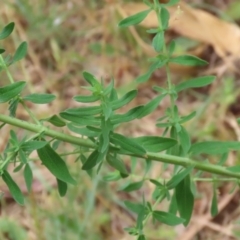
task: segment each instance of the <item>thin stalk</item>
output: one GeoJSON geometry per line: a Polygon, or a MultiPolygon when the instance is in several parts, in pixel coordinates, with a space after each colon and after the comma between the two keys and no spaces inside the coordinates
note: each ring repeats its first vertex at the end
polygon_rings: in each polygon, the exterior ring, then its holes
{"type": "MultiPolygon", "coordinates": [[[[170,106],[172,118],[174,118],[174,110],[175,100],[173,95],[172,94],[172,88],[171,75],[169,65],[170,64],[166,63],[165,67],[167,78],[168,90],[170,94],[171,108],[170,106]]],[[[161,13],[161,8],[157,2],[158,1],[154,0],[155,6],[155,11],[157,16],[158,22],[159,29],[160,28],[162,28],[161,13]]],[[[163,45],[163,50],[162,48],[163,55],[167,55],[168,54],[166,44],[164,40],[163,45]]]]}
{"type": "MultiPolygon", "coordinates": [[[[180,157],[166,154],[162,153],[156,153],[148,152],[144,155],[136,154],[121,154],[124,155],[133,156],[144,159],[177,165],[186,167],[188,166],[192,166],[196,169],[208,172],[214,174],[223,175],[228,177],[240,179],[240,173],[232,172],[228,170],[224,167],[212,164],[200,162],[199,161],[184,157],[180,157]]],[[[86,139],[81,138],[73,136],[60,132],[52,130],[50,128],[31,123],[24,121],[11,117],[0,114],[0,121],[29,131],[47,136],[66,142],[80,146],[89,148],[94,149],[97,147],[94,143],[86,139]]],[[[114,147],[113,151],[117,151],[114,147]]],[[[112,150],[110,147],[110,152],[112,150]]]]}
{"type": "Polygon", "coordinates": [[[1,54],[0,56],[0,63],[6,72],[10,82],[13,83],[14,83],[14,81],[10,72],[1,54]]]}

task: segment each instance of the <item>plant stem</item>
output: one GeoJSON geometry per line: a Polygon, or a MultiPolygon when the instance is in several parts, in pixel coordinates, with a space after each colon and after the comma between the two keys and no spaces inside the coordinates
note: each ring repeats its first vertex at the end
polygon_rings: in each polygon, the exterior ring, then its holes
{"type": "MultiPolygon", "coordinates": [[[[160,153],[155,153],[149,152],[144,155],[136,154],[122,154],[125,155],[134,156],[139,158],[172,164],[186,167],[188,166],[192,166],[196,169],[208,172],[214,174],[223,175],[228,177],[240,179],[240,173],[234,172],[229,171],[224,167],[212,164],[196,161],[189,158],[181,157],[160,153]]],[[[73,144],[84,147],[95,149],[97,146],[89,140],[73,136],[63,133],[49,129],[48,127],[42,126],[24,121],[11,117],[0,114],[0,121],[26,130],[40,134],[43,134],[47,136],[52,137],[59,140],[73,144]]],[[[110,150],[111,152],[111,147],[110,150]]]]}
{"type": "Polygon", "coordinates": [[[14,83],[14,81],[10,72],[1,54],[0,56],[0,63],[6,72],[9,79],[11,83],[14,83]]]}

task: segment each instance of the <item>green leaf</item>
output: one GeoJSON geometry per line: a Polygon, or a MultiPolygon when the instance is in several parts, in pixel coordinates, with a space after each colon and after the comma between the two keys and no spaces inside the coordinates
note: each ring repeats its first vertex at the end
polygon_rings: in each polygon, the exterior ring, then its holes
{"type": "Polygon", "coordinates": [[[227,167],[226,169],[232,172],[240,172],[240,166],[239,165],[237,166],[227,167]]]}
{"type": "Polygon", "coordinates": [[[20,189],[13,179],[11,177],[9,173],[5,170],[4,169],[2,176],[3,181],[5,182],[9,189],[10,193],[11,193],[13,198],[18,204],[23,205],[24,205],[24,197],[20,189]]]}
{"type": "Polygon", "coordinates": [[[80,126],[81,125],[86,126],[86,124],[94,126],[99,126],[101,124],[100,119],[97,119],[91,116],[87,117],[88,116],[82,117],[80,117],[75,114],[71,114],[67,112],[61,112],[60,115],[61,117],[74,123],[76,123],[80,126]]]}
{"type": "Polygon", "coordinates": [[[48,122],[52,124],[57,127],[62,127],[66,126],[65,120],[64,122],[60,117],[56,116],[58,115],[54,115],[49,118],[45,119],[43,119],[43,120],[48,122]]]}
{"type": "Polygon", "coordinates": [[[30,94],[28,95],[24,97],[23,96],[23,100],[29,101],[36,104],[46,104],[52,102],[56,97],[55,95],[51,94],[30,94]]]}
{"type": "Polygon", "coordinates": [[[120,190],[122,191],[129,192],[139,190],[143,185],[144,181],[141,181],[137,182],[131,183],[126,186],[122,189],[120,190]]]}
{"type": "Polygon", "coordinates": [[[169,207],[169,211],[167,212],[174,214],[174,215],[177,214],[178,208],[176,198],[176,193],[174,190],[174,193],[173,193],[169,207]]]}
{"type": "Polygon", "coordinates": [[[93,131],[85,127],[80,127],[82,128],[77,127],[73,124],[72,123],[68,123],[67,126],[70,131],[71,129],[71,131],[84,136],[91,137],[98,137],[100,134],[100,132],[93,131]]]}
{"type": "Polygon", "coordinates": [[[22,145],[21,143],[20,149],[21,149],[26,152],[33,152],[31,151],[39,149],[47,145],[49,143],[45,141],[41,141],[31,140],[33,141],[28,141],[23,143],[22,145]]]}
{"type": "Polygon", "coordinates": [[[189,80],[188,80],[177,85],[176,85],[175,89],[178,93],[179,92],[186,89],[191,88],[197,88],[206,86],[212,83],[216,78],[215,76],[201,76],[203,77],[199,77],[189,80]]]}
{"type": "Polygon", "coordinates": [[[121,176],[119,171],[113,171],[115,172],[111,172],[104,176],[103,179],[103,180],[107,182],[116,181],[122,178],[121,177],[121,176]]]}
{"type": "Polygon", "coordinates": [[[42,162],[51,173],[57,178],[67,183],[72,184],[76,184],[76,182],[72,177],[70,174],[66,164],[64,160],[53,150],[49,144],[42,148],[37,150],[39,158],[40,158],[42,162]]]}
{"type": "Polygon", "coordinates": [[[157,33],[154,37],[152,41],[152,45],[154,49],[156,52],[160,52],[162,50],[164,43],[164,33],[165,32],[161,31],[157,33]]]}
{"type": "Polygon", "coordinates": [[[143,11],[136,14],[128,17],[122,20],[118,25],[120,27],[128,27],[132,25],[136,25],[140,23],[145,19],[152,9],[148,9],[148,10],[143,11]]]}
{"type": "Polygon", "coordinates": [[[27,48],[28,48],[27,42],[22,42],[17,49],[13,57],[13,63],[18,61],[22,59],[26,56],[27,52],[27,48]]]}
{"type": "Polygon", "coordinates": [[[145,206],[142,204],[128,201],[124,201],[124,205],[131,211],[137,214],[139,214],[144,208],[145,210],[145,206]]]}
{"type": "Polygon", "coordinates": [[[169,190],[174,188],[192,171],[194,167],[193,166],[189,166],[189,167],[183,170],[176,174],[168,181],[166,185],[168,189],[169,190]]]}
{"type": "MultiPolygon", "coordinates": [[[[13,172],[17,172],[21,170],[24,165],[25,164],[21,162],[16,168],[14,168],[13,172]]],[[[26,162],[27,162],[27,161],[26,160],[26,162]]]]}
{"type": "Polygon", "coordinates": [[[218,206],[217,195],[217,191],[214,185],[213,187],[213,195],[211,205],[211,213],[212,217],[215,217],[218,213],[218,206]]]}
{"type": "Polygon", "coordinates": [[[25,182],[29,193],[31,190],[31,189],[33,178],[33,174],[31,169],[29,165],[30,164],[26,164],[24,170],[24,176],[25,182]]]}
{"type": "Polygon", "coordinates": [[[67,183],[62,181],[61,180],[57,178],[57,183],[59,195],[62,197],[66,195],[68,187],[67,183]]]}
{"type": "Polygon", "coordinates": [[[145,105],[143,107],[140,112],[139,116],[136,118],[140,119],[148,115],[154,111],[159,105],[162,100],[166,95],[167,94],[164,94],[160,95],[156,97],[149,102],[145,105]]]}
{"type": "Polygon", "coordinates": [[[185,128],[182,125],[181,128],[180,132],[178,132],[179,139],[181,146],[183,150],[184,155],[186,155],[188,152],[191,146],[191,140],[189,135],[185,128]]]}
{"type": "Polygon", "coordinates": [[[96,150],[92,152],[87,159],[87,161],[83,164],[82,168],[83,170],[87,170],[91,169],[96,166],[99,162],[103,160],[105,156],[105,153],[101,153],[97,151],[99,150],[96,150]]]}
{"type": "Polygon", "coordinates": [[[181,224],[185,222],[185,219],[180,218],[170,213],[165,212],[161,211],[153,211],[152,215],[154,219],[155,219],[160,222],[170,226],[175,226],[181,224]]]}
{"type": "Polygon", "coordinates": [[[8,101],[17,96],[21,93],[26,84],[26,82],[21,81],[0,88],[0,103],[8,102],[8,101]]]}
{"type": "Polygon", "coordinates": [[[128,176],[129,174],[123,161],[116,156],[117,157],[111,156],[113,155],[108,154],[106,159],[109,165],[117,170],[121,173],[128,176]]]}
{"type": "Polygon", "coordinates": [[[173,40],[169,43],[168,48],[169,55],[170,57],[173,53],[175,49],[176,45],[175,41],[173,40]]]}
{"type": "Polygon", "coordinates": [[[194,204],[194,197],[192,192],[191,191],[191,184],[190,175],[187,175],[176,187],[175,192],[176,190],[176,199],[179,213],[181,217],[185,219],[184,226],[187,226],[191,218],[192,213],[194,204]]]}
{"type": "Polygon", "coordinates": [[[145,236],[142,234],[138,236],[137,240],[146,240],[145,236]]]}
{"type": "Polygon", "coordinates": [[[196,111],[193,112],[186,116],[181,117],[181,121],[180,119],[179,123],[181,123],[181,124],[186,122],[189,121],[196,116],[196,111]]]}
{"type": "Polygon", "coordinates": [[[19,154],[19,158],[21,162],[22,163],[27,163],[28,162],[27,157],[24,151],[20,149],[18,153],[19,154]]]}
{"type": "Polygon", "coordinates": [[[110,94],[109,99],[111,102],[118,100],[118,95],[116,89],[113,88],[110,94]]]}
{"type": "Polygon", "coordinates": [[[111,102],[112,108],[114,110],[116,110],[126,105],[134,99],[137,95],[137,90],[133,90],[127,93],[122,97],[121,98],[111,102]]]}
{"type": "Polygon", "coordinates": [[[1,40],[8,37],[12,32],[14,28],[15,25],[14,22],[12,22],[10,23],[4,27],[2,31],[0,33],[0,40],[1,40]]]}
{"type": "Polygon", "coordinates": [[[91,116],[99,114],[103,111],[102,110],[100,106],[93,106],[89,107],[84,107],[74,108],[70,108],[64,111],[66,113],[67,113],[78,116],[79,117],[91,116]]]}
{"type": "Polygon", "coordinates": [[[177,144],[177,141],[175,139],[159,137],[157,136],[142,136],[144,137],[133,138],[135,142],[136,142],[140,145],[148,152],[155,152],[155,153],[163,151],[172,147],[177,144]]]}
{"type": "Polygon", "coordinates": [[[193,144],[190,149],[189,152],[194,155],[201,154],[223,154],[229,151],[234,150],[239,150],[240,148],[240,142],[233,142],[235,141],[229,142],[211,141],[205,141],[207,142],[202,142],[193,144]]]}
{"type": "Polygon", "coordinates": [[[115,115],[111,117],[111,121],[113,125],[119,124],[124,122],[128,122],[133,120],[137,118],[138,118],[141,113],[143,108],[145,107],[143,106],[138,106],[128,111],[127,113],[123,114],[115,114],[115,115]]]}
{"type": "Polygon", "coordinates": [[[142,75],[138,77],[137,77],[135,81],[138,83],[143,83],[147,81],[151,76],[154,71],[159,68],[163,67],[167,61],[164,61],[157,59],[154,63],[150,65],[148,72],[143,75],[142,75]]]}
{"type": "Polygon", "coordinates": [[[92,96],[74,96],[73,99],[78,102],[85,103],[90,103],[95,102],[99,100],[100,100],[100,96],[90,95],[92,96]]]}
{"type": "Polygon", "coordinates": [[[92,86],[94,87],[97,86],[101,86],[101,85],[97,79],[91,74],[87,72],[83,72],[83,76],[86,81],[92,86]]]}
{"type": "Polygon", "coordinates": [[[0,49],[0,54],[1,54],[5,52],[5,49],[0,49]]]}
{"type": "Polygon", "coordinates": [[[178,4],[180,0],[170,0],[166,3],[161,3],[161,5],[168,6],[172,6],[177,4],[177,2],[178,4]]]}
{"type": "Polygon", "coordinates": [[[144,155],[146,152],[144,148],[140,145],[133,139],[128,138],[120,134],[114,133],[110,136],[110,142],[116,145],[116,146],[120,146],[121,150],[125,150],[131,153],[137,154],[140,155],[144,155]]]}
{"type": "Polygon", "coordinates": [[[184,55],[180,56],[174,57],[170,59],[170,62],[182,65],[191,66],[203,66],[209,63],[207,63],[207,62],[197,57],[189,55],[184,55]]]}
{"type": "Polygon", "coordinates": [[[16,115],[16,111],[20,100],[17,96],[17,98],[13,98],[13,99],[9,101],[9,106],[8,111],[9,109],[9,114],[11,117],[15,117],[16,115]]]}
{"type": "Polygon", "coordinates": [[[167,9],[163,7],[162,6],[160,15],[161,19],[162,27],[165,31],[168,27],[168,26],[170,15],[167,9]]]}

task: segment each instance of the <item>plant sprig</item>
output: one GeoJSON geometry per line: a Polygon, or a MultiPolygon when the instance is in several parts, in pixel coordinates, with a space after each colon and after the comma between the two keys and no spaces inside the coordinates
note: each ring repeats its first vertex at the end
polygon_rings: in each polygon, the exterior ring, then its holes
{"type": "MultiPolygon", "coordinates": [[[[156,0],[152,1],[144,0],[147,9],[124,19],[119,23],[119,27],[127,27],[141,23],[153,10],[157,16],[159,26],[146,32],[155,35],[152,40],[152,46],[156,52],[148,71],[134,80],[138,84],[147,81],[156,69],[165,68],[167,78],[165,86],[154,86],[153,90],[157,92],[157,96],[144,105],[136,106],[124,113],[119,114],[118,110],[130,103],[137,95],[137,90],[132,90],[119,97],[113,79],[107,86],[90,73],[83,71],[83,77],[88,85],[83,87],[89,91],[89,95],[80,95],[72,97],[76,102],[85,103],[89,105],[73,108],[69,108],[60,113],[39,120],[27,106],[26,102],[29,101],[35,104],[46,104],[55,100],[56,96],[52,94],[35,94],[23,95],[23,91],[27,83],[23,81],[15,82],[9,70],[9,66],[22,59],[27,53],[27,43],[21,43],[13,56],[4,57],[5,50],[0,48],[0,70],[6,71],[10,84],[0,87],[0,103],[9,103],[9,116],[0,113],[1,130],[7,124],[26,130],[25,138],[19,139],[15,131],[11,130],[9,136],[9,141],[0,157],[0,175],[8,187],[15,201],[23,205],[24,198],[20,188],[14,180],[13,173],[8,171],[8,165],[15,164],[14,172],[23,171],[24,178],[29,192],[31,189],[33,178],[30,155],[33,151],[37,151],[39,159],[56,179],[60,196],[67,194],[68,184],[78,184],[72,176],[63,157],[71,154],[77,155],[76,160],[82,161],[82,168],[93,178],[93,171],[99,172],[103,166],[107,165],[115,171],[110,171],[102,178],[107,182],[123,179],[129,182],[120,190],[128,192],[140,190],[146,181],[150,181],[155,187],[150,201],[146,201],[144,195],[141,202],[124,201],[126,208],[134,212],[137,216],[136,225],[125,229],[130,234],[136,236],[138,240],[146,240],[145,229],[148,221],[158,222],[173,226],[180,224],[187,226],[191,219],[196,191],[195,181],[206,181],[213,184],[213,195],[211,207],[211,213],[214,217],[218,213],[217,204],[217,189],[219,181],[231,181],[238,187],[240,180],[239,166],[227,167],[225,163],[229,152],[233,150],[240,151],[240,143],[236,141],[227,142],[213,141],[192,143],[191,135],[184,126],[185,122],[195,117],[196,112],[192,112],[185,116],[181,116],[178,111],[177,102],[179,92],[192,88],[198,88],[209,85],[215,80],[215,76],[203,76],[184,81],[176,85],[172,83],[169,65],[172,63],[190,66],[205,66],[207,62],[194,56],[188,55],[175,56],[175,41],[165,43],[165,32],[167,32],[170,15],[166,7],[178,4],[179,0],[170,0],[165,5],[156,0]],[[120,134],[117,130],[119,125],[141,119],[155,111],[165,97],[170,97],[170,104],[166,109],[165,114],[157,119],[156,126],[163,129],[163,136],[151,136],[131,137],[120,134]],[[152,161],[174,165],[174,171],[169,179],[158,178],[154,179],[148,177],[152,161]],[[138,176],[139,181],[134,181],[135,162],[130,169],[126,167],[123,156],[130,156],[133,162],[141,159],[145,160],[145,171],[143,176],[138,176]],[[20,120],[16,118],[16,109],[21,103],[34,123],[20,120]],[[70,153],[60,152],[57,148],[60,142],[66,142],[72,144],[76,149],[70,153]],[[219,158],[218,164],[210,164],[206,156],[216,154],[219,158]],[[169,202],[169,210],[158,210],[159,204],[165,199],[169,202]],[[64,127],[79,136],[74,136],[64,133],[64,127]],[[208,172],[211,176],[205,179],[202,172],[208,172]],[[196,160],[200,156],[204,156],[206,161],[196,160]],[[54,130],[48,125],[52,125],[61,130],[54,130]],[[35,134],[29,138],[29,132],[35,134]],[[216,175],[225,176],[224,179],[216,175]]],[[[0,40],[10,36],[14,28],[14,23],[9,23],[0,34],[0,40]]]]}

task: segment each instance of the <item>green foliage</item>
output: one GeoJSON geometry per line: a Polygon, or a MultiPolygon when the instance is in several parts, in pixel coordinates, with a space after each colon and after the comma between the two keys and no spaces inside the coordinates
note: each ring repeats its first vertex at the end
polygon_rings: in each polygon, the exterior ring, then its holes
{"type": "MultiPolygon", "coordinates": [[[[120,190],[130,193],[134,191],[141,191],[146,181],[150,181],[155,187],[150,200],[146,203],[143,190],[142,202],[124,201],[125,207],[136,215],[136,225],[125,229],[129,234],[135,236],[139,240],[147,239],[147,235],[144,229],[148,220],[152,219],[155,224],[166,224],[170,226],[181,224],[187,226],[190,222],[193,211],[195,193],[194,182],[195,177],[201,175],[194,169],[207,171],[212,177],[213,191],[211,210],[212,217],[217,215],[217,174],[227,176],[239,183],[240,175],[240,166],[224,167],[229,151],[236,151],[240,150],[240,145],[238,141],[224,142],[217,141],[197,142],[192,144],[191,133],[185,128],[184,123],[194,118],[197,112],[192,112],[185,116],[180,115],[177,105],[178,93],[188,89],[204,87],[210,84],[215,80],[215,76],[202,76],[185,81],[174,86],[171,81],[169,63],[191,66],[205,66],[207,62],[195,56],[185,55],[176,56],[176,41],[165,44],[165,33],[168,28],[169,20],[169,14],[167,7],[177,4],[180,0],[170,0],[165,4],[155,0],[151,1],[145,0],[148,9],[122,20],[118,27],[127,27],[138,24],[144,20],[151,11],[155,12],[159,23],[158,28],[148,30],[149,34],[153,34],[152,46],[156,53],[147,72],[135,79],[136,83],[146,82],[157,69],[165,67],[167,78],[165,86],[154,86],[157,96],[142,106],[135,106],[124,113],[121,109],[134,100],[138,93],[136,89],[127,92],[119,97],[113,80],[107,85],[88,72],[83,72],[83,77],[88,85],[83,87],[89,91],[89,95],[81,95],[73,96],[73,100],[88,105],[68,109],[43,119],[37,119],[25,102],[29,101],[35,104],[46,104],[51,102],[57,97],[52,94],[31,94],[20,96],[27,82],[20,81],[15,83],[7,67],[27,56],[27,42],[21,43],[13,55],[12,60],[3,57],[5,50],[0,48],[0,67],[7,72],[11,84],[0,87],[0,103],[9,103],[9,116],[0,114],[1,127],[7,124],[27,130],[35,134],[29,137],[24,132],[24,137],[20,141],[15,131],[10,131],[8,144],[6,144],[4,152],[0,156],[0,176],[8,187],[15,201],[22,205],[24,204],[24,197],[12,174],[22,171],[28,191],[31,191],[33,179],[31,152],[37,151],[40,161],[56,179],[59,194],[62,198],[67,194],[68,184],[78,184],[69,171],[63,155],[59,150],[61,142],[66,142],[72,144],[75,150],[69,154],[77,154],[76,160],[82,165],[82,169],[93,179],[104,165],[105,174],[103,178],[104,182],[119,181],[125,182],[120,190]],[[137,137],[125,136],[118,131],[120,125],[141,119],[156,111],[162,100],[168,97],[170,103],[165,112],[156,122],[157,127],[164,128],[163,136],[143,136],[137,137]],[[147,177],[154,161],[175,165],[170,179],[154,179],[147,177]],[[20,120],[16,118],[16,111],[20,103],[26,109],[33,123],[20,120]],[[207,161],[194,160],[189,157],[205,157],[205,155],[215,155],[220,156],[218,164],[211,164],[207,161]],[[137,164],[140,159],[144,159],[144,175],[140,176],[136,174],[137,164]],[[169,203],[169,209],[163,211],[157,210],[158,206],[165,198],[169,203]],[[58,131],[51,129],[46,123],[62,128],[58,131]],[[66,127],[78,137],[64,133],[66,127]],[[8,166],[14,164],[15,167],[13,173],[8,171],[8,166]],[[124,155],[129,156],[131,160],[131,164],[125,161],[124,155]]],[[[9,23],[0,34],[0,40],[9,36],[14,28],[14,23],[9,23]]]]}

